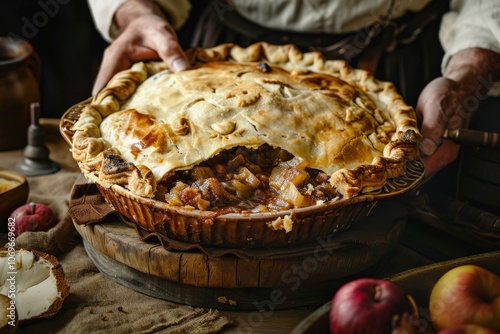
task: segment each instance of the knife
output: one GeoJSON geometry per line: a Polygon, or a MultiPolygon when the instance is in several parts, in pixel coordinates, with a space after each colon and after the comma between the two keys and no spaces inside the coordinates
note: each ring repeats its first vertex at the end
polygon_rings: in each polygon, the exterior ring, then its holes
{"type": "Polygon", "coordinates": [[[484,147],[488,147],[494,149],[500,149],[500,133],[482,131],[460,128],[458,129],[449,129],[445,130],[443,137],[451,140],[458,144],[478,146],[484,147]]]}

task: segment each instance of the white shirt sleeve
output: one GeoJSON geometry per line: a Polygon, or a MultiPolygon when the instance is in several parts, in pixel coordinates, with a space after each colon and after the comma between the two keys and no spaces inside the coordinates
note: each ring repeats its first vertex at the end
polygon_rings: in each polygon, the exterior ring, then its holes
{"type": "MultiPolygon", "coordinates": [[[[96,27],[99,32],[106,41],[110,42],[117,36],[118,31],[113,22],[114,14],[120,5],[122,5],[126,0],[88,0],[89,7],[96,27]]],[[[158,3],[167,14],[169,21],[175,29],[180,28],[188,18],[191,7],[189,0],[153,0],[158,3]]]]}
{"type": "Polygon", "coordinates": [[[445,52],[442,63],[442,70],[443,72],[451,56],[462,50],[469,48],[481,48],[500,53],[500,1],[496,0],[452,0],[450,4],[450,11],[444,15],[442,20],[439,34],[440,40],[445,52]]]}
{"type": "Polygon", "coordinates": [[[111,42],[112,38],[110,35],[113,18],[114,14],[118,7],[127,0],[88,0],[89,8],[91,12],[96,28],[104,39],[109,42],[111,42]]]}

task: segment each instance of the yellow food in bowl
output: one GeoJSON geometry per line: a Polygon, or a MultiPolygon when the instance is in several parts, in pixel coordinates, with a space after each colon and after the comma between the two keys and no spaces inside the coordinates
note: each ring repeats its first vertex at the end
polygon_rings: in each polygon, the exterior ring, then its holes
{"type": "Polygon", "coordinates": [[[0,177],[0,193],[3,193],[8,191],[20,185],[21,183],[18,181],[8,179],[0,177]]]}

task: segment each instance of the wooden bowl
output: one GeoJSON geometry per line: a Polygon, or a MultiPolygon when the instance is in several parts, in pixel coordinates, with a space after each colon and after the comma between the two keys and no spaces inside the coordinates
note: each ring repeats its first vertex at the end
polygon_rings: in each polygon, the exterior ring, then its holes
{"type": "Polygon", "coordinates": [[[0,222],[1,220],[0,229],[0,233],[7,233],[7,227],[8,219],[11,213],[17,208],[25,204],[28,198],[29,190],[29,185],[27,180],[25,176],[16,172],[8,170],[0,170],[0,180],[6,180],[11,182],[15,182],[17,185],[7,190],[0,193],[0,222]]]}
{"type": "MultiPolygon", "coordinates": [[[[382,189],[350,198],[343,198],[326,204],[276,212],[258,213],[245,213],[217,214],[216,212],[188,209],[176,206],[172,206],[160,201],[135,195],[125,188],[118,185],[107,187],[97,184],[100,191],[109,204],[118,212],[145,230],[173,239],[187,243],[198,244],[209,247],[255,249],[288,247],[314,241],[321,237],[345,230],[369,214],[379,200],[400,195],[409,191],[418,185],[424,175],[424,167],[422,161],[407,161],[407,172],[404,176],[388,180],[382,189]],[[293,220],[292,230],[288,231],[276,227],[280,220],[293,220]]],[[[91,100],[86,100],[70,108],[61,118],[60,131],[64,139],[71,145],[73,134],[72,125],[78,120],[82,110],[91,100]]]]}
{"type": "MultiPolygon", "coordinates": [[[[387,278],[403,287],[407,293],[413,297],[418,307],[425,312],[428,308],[429,297],[434,285],[440,277],[453,268],[461,265],[474,264],[500,275],[500,251],[476,255],[445,261],[432,264],[408,270],[387,278]]],[[[289,334],[304,334],[329,333],[329,314],[331,302],[328,302],[317,309],[296,326],[289,334]]],[[[421,322],[428,327],[426,333],[434,333],[431,330],[431,324],[427,314],[422,314],[421,322]]]]}

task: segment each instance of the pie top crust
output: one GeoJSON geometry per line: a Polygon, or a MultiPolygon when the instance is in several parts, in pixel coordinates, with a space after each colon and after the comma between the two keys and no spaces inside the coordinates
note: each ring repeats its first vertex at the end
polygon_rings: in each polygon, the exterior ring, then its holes
{"type": "Polygon", "coordinates": [[[154,197],[159,184],[179,170],[187,170],[225,150],[237,147],[257,148],[264,144],[283,149],[294,156],[307,161],[309,167],[326,173],[340,196],[349,198],[364,192],[380,189],[387,179],[404,175],[407,161],[419,159],[418,142],[420,136],[413,108],[405,104],[392,83],[379,81],[366,71],[351,68],[346,62],[325,60],[320,53],[302,53],[292,45],[276,46],[265,43],[258,43],[244,49],[232,44],[225,44],[209,49],[194,48],[186,52],[193,68],[177,73],[170,73],[162,62],[142,62],[134,64],[130,69],[119,73],[92,100],[83,110],[73,129],[72,153],[86,177],[104,186],[123,185],[138,196],[154,197]]]}

